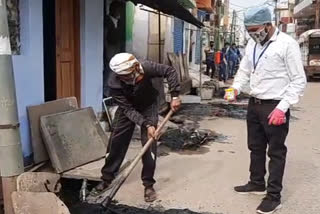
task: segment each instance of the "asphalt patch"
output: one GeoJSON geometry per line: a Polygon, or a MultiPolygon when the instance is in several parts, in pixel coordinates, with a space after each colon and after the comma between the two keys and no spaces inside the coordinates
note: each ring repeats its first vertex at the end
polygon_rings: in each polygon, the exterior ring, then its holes
{"type": "Polygon", "coordinates": [[[179,110],[178,115],[180,117],[173,117],[173,122],[177,122],[185,120],[190,120],[197,121],[210,117],[226,117],[244,120],[245,118],[246,120],[247,110],[247,106],[245,105],[222,104],[183,104],[180,111],[179,110]]]}

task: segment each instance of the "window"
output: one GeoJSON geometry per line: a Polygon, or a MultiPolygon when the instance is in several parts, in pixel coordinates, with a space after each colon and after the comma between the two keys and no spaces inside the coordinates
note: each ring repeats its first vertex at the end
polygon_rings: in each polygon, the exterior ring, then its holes
{"type": "Polygon", "coordinates": [[[12,52],[13,55],[19,55],[20,53],[20,24],[19,5],[19,0],[6,0],[7,6],[8,21],[10,37],[10,40],[12,52]]]}
{"type": "Polygon", "coordinates": [[[320,38],[310,38],[309,43],[309,54],[320,54],[320,38]]]}

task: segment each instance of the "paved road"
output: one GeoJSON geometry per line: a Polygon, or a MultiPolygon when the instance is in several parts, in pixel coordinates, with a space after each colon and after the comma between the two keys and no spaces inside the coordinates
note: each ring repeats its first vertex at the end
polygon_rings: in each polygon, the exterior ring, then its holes
{"type": "MultiPolygon", "coordinates": [[[[185,155],[173,153],[166,157],[161,157],[158,162],[157,177],[158,182],[156,186],[160,199],[155,205],[159,204],[167,208],[189,208],[195,211],[228,214],[253,214],[262,197],[258,196],[247,196],[239,195],[233,192],[233,186],[247,182],[248,174],[249,154],[246,145],[246,122],[241,120],[223,118],[215,120],[205,120],[201,122],[202,128],[208,128],[230,136],[230,144],[215,144],[208,146],[204,154],[185,155]]],[[[283,191],[283,208],[276,213],[283,214],[320,214],[320,208],[320,94],[320,83],[310,83],[301,102],[291,114],[299,119],[291,123],[291,128],[287,143],[289,151],[283,191]]],[[[147,206],[143,202],[143,189],[139,179],[140,167],[133,174],[120,191],[117,199],[122,203],[137,206],[147,206]]]]}

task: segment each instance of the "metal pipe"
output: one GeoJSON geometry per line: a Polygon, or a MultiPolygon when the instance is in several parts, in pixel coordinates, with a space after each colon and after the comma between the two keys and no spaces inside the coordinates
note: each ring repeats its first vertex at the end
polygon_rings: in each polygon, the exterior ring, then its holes
{"type": "Polygon", "coordinates": [[[200,75],[199,80],[199,84],[200,96],[202,100],[202,47],[203,39],[202,30],[200,30],[200,73],[199,71],[200,75]]]}
{"type": "MultiPolygon", "coordinates": [[[[157,14],[159,13],[151,10],[145,9],[141,7],[139,9],[143,11],[144,11],[151,13],[159,15],[157,14]]],[[[165,14],[161,14],[161,16],[172,18],[172,16],[165,14]]]]}
{"type": "Polygon", "coordinates": [[[7,15],[6,2],[5,0],[0,0],[0,116],[0,167],[2,182],[4,189],[4,197],[5,213],[8,214],[14,213],[11,198],[11,193],[16,190],[16,176],[24,172],[22,150],[20,142],[20,137],[18,116],[16,95],[11,52],[7,15]]]}
{"type": "Polygon", "coordinates": [[[10,176],[14,176],[18,175],[22,173],[24,169],[23,165],[22,150],[20,142],[19,123],[18,119],[16,95],[11,52],[9,34],[7,16],[6,8],[4,0],[0,0],[0,70],[0,142],[0,162],[1,176],[5,177],[10,176]]]}

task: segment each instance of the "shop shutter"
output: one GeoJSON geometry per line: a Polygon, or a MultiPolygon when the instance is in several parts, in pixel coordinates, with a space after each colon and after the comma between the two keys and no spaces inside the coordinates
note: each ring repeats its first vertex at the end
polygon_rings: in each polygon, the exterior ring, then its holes
{"type": "Polygon", "coordinates": [[[177,53],[182,53],[183,51],[183,47],[184,39],[183,41],[184,27],[184,21],[181,20],[177,18],[174,18],[174,52],[177,53]]]}

